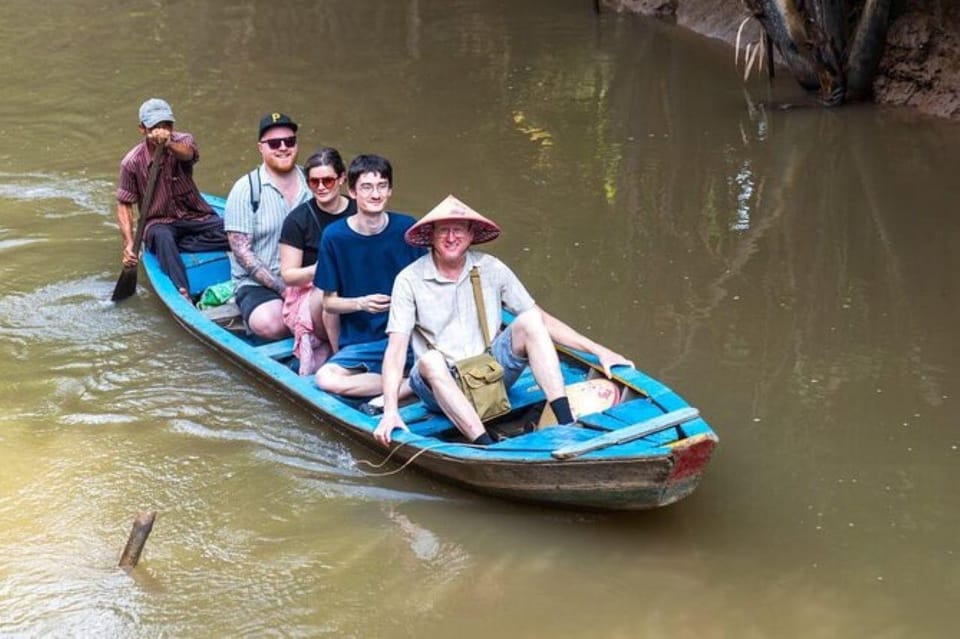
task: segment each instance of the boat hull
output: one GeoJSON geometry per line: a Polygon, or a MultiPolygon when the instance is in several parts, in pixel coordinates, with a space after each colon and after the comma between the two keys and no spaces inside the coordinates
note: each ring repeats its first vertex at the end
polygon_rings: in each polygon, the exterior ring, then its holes
{"type": "MultiPolygon", "coordinates": [[[[552,427],[512,437],[489,447],[475,446],[462,441],[446,418],[428,412],[418,403],[403,408],[402,414],[412,432],[397,432],[390,460],[468,489],[500,498],[570,508],[617,510],[647,509],[673,504],[694,492],[719,441],[711,428],[676,393],[639,371],[619,368],[614,378],[627,398],[619,405],[592,416],[581,416],[579,427],[552,427]],[[683,414],[682,422],[649,433],[642,426],[675,414],[683,414]],[[638,435],[610,445],[606,440],[639,428],[638,435]],[[559,451],[575,450],[566,458],[559,458],[559,451]]],[[[317,389],[312,380],[293,373],[279,345],[261,344],[215,323],[178,294],[152,255],[146,254],[143,263],[152,287],[176,320],[195,337],[243,368],[284,393],[339,432],[385,456],[388,452],[372,438],[378,419],[362,413],[352,405],[317,389]]],[[[229,276],[226,254],[184,255],[193,293],[229,276]]],[[[571,383],[588,379],[597,363],[584,354],[560,349],[565,379],[571,383]]],[[[528,371],[510,392],[511,403],[519,410],[543,404],[543,395],[528,371]]],[[[209,197],[215,207],[222,207],[222,199],[209,197]]]]}

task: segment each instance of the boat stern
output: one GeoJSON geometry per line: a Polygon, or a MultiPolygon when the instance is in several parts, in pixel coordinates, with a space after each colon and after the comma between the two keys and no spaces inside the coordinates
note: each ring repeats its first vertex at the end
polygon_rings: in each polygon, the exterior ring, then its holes
{"type": "Polygon", "coordinates": [[[663,485],[658,506],[663,506],[679,501],[694,491],[709,461],[718,442],[718,438],[712,433],[703,433],[670,444],[673,467],[663,485]]]}

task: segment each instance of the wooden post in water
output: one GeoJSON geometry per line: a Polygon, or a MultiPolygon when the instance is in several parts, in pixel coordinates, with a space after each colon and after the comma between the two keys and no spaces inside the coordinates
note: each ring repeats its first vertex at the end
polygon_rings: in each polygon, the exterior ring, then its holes
{"type": "Polygon", "coordinates": [[[149,535],[152,529],[156,515],[156,511],[138,511],[137,515],[133,523],[132,529],[126,545],[121,556],[118,566],[129,570],[135,567],[139,560],[142,550],[149,535]]]}

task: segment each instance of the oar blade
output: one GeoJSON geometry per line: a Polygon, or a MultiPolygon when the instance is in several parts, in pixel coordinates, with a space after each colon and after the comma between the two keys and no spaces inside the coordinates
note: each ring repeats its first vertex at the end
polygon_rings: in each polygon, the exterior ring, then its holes
{"type": "MultiPolygon", "coordinates": [[[[157,144],[154,149],[150,166],[146,190],[143,198],[139,205],[139,216],[134,236],[132,250],[135,255],[139,254],[146,226],[147,215],[152,203],[156,185],[162,164],[161,157],[165,152],[165,146],[157,144]]],[[[138,269],[137,265],[124,266],[111,297],[112,302],[120,302],[135,294],[136,289],[138,269]]]]}
{"type": "Polygon", "coordinates": [[[112,302],[120,302],[130,297],[135,294],[136,290],[138,275],[138,266],[125,266],[120,275],[113,291],[111,298],[112,302]]]}

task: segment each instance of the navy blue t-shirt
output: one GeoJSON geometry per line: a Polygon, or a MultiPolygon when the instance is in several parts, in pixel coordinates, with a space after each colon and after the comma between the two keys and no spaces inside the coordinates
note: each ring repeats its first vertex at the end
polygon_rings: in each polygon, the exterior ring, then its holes
{"type": "MultiPolygon", "coordinates": [[[[390,296],[396,275],[408,265],[426,253],[426,248],[409,246],[404,239],[404,234],[415,222],[414,217],[389,211],[389,224],[380,234],[369,236],[361,235],[350,228],[346,219],[338,220],[325,229],[320,241],[314,285],[325,291],[334,292],[345,299],[378,293],[390,296]]],[[[390,313],[371,313],[357,311],[340,315],[340,347],[381,340],[387,338],[385,330],[390,313]]]]}

